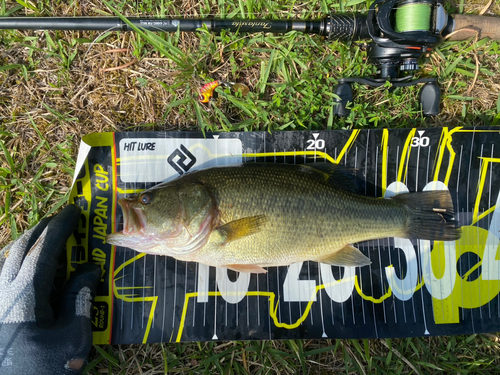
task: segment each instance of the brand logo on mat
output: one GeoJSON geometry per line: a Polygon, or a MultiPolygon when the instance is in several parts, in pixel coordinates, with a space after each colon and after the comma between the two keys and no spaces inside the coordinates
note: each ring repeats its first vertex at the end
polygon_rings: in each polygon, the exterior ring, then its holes
{"type": "Polygon", "coordinates": [[[196,162],[196,158],[185,146],[181,144],[180,149],[176,149],[167,159],[168,163],[181,175],[189,170],[196,162]]]}

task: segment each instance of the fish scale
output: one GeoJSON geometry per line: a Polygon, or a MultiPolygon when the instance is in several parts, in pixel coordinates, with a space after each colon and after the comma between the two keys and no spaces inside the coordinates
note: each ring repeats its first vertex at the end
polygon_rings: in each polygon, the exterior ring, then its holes
{"type": "Polygon", "coordinates": [[[268,265],[275,263],[288,264],[293,261],[313,260],[328,252],[332,252],[341,248],[347,244],[373,238],[374,234],[398,234],[402,225],[402,215],[394,215],[394,207],[388,207],[388,201],[381,204],[376,200],[353,194],[335,187],[321,173],[312,173],[305,167],[291,168],[280,165],[271,165],[267,168],[255,167],[233,168],[215,168],[210,171],[191,176],[193,180],[198,180],[213,191],[224,223],[246,217],[264,214],[269,219],[260,232],[246,238],[224,245],[224,251],[219,251],[219,245],[210,243],[195,256],[201,262],[220,265],[229,264],[253,264],[268,265]],[[375,220],[390,214],[390,220],[375,220]]]}

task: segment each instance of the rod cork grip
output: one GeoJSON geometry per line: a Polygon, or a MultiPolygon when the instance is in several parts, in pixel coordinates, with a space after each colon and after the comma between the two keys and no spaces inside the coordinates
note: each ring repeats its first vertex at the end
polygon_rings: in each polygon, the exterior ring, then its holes
{"type": "Polygon", "coordinates": [[[454,41],[466,40],[475,37],[477,32],[479,39],[487,37],[493,40],[500,40],[500,17],[494,17],[474,15],[463,15],[457,14],[452,16],[454,21],[454,33],[447,39],[454,41]]]}

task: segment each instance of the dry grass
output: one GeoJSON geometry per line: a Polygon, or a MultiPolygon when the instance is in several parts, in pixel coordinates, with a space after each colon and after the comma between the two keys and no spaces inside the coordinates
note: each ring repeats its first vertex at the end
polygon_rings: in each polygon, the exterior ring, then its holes
{"type": "MultiPolygon", "coordinates": [[[[42,34],[37,40],[36,47],[42,51],[33,53],[32,59],[39,61],[37,68],[27,81],[18,79],[14,74],[5,78],[1,95],[11,103],[0,108],[0,113],[5,122],[5,129],[9,131],[19,129],[20,125],[29,126],[31,117],[43,132],[50,132],[55,125],[43,104],[68,117],[75,118],[76,127],[71,126],[67,129],[61,129],[61,135],[69,133],[79,135],[91,132],[114,131],[122,131],[145,124],[154,123],[164,130],[174,130],[194,120],[172,114],[172,118],[163,119],[164,109],[172,100],[172,95],[156,82],[161,81],[167,86],[172,84],[177,71],[169,66],[170,62],[160,58],[154,52],[139,62],[132,56],[135,33],[120,35],[112,35],[106,43],[85,43],[75,47],[76,57],[69,70],[63,71],[58,67],[59,61],[45,58],[45,42],[42,34]],[[103,70],[124,65],[131,61],[137,61],[127,67],[113,71],[103,70]],[[114,49],[126,49],[126,52],[106,53],[114,49]],[[139,78],[152,83],[145,86],[139,78]],[[8,121],[15,116],[16,122],[8,121]],[[160,125],[168,123],[176,125],[160,125]]],[[[16,51],[8,51],[7,64],[14,64],[26,60],[26,48],[19,47],[16,51]]],[[[35,34],[30,31],[25,34],[35,34]]]]}

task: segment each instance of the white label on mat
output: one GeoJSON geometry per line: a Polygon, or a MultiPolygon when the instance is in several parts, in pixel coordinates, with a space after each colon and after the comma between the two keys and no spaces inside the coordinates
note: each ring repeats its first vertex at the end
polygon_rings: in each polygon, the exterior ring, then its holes
{"type": "Polygon", "coordinates": [[[139,182],[158,182],[177,177],[189,171],[215,166],[242,163],[242,144],[240,139],[191,139],[187,138],[177,139],[170,138],[166,139],[150,138],[130,138],[119,140],[119,176],[122,182],[132,183],[139,182]]]}

